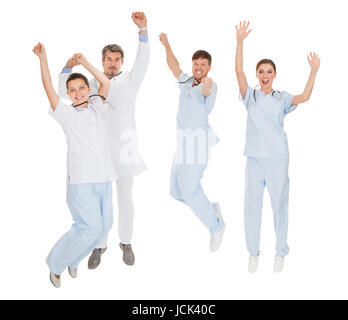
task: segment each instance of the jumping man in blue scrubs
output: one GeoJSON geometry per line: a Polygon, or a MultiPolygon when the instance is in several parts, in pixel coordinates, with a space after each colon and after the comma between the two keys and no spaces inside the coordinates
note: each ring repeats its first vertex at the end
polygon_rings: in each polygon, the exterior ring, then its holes
{"type": "Polygon", "coordinates": [[[211,234],[210,243],[210,251],[213,252],[217,250],[221,244],[225,228],[225,224],[221,215],[219,204],[210,202],[204,192],[200,182],[207,165],[210,150],[216,142],[217,139],[208,122],[208,117],[213,108],[215,102],[217,91],[217,87],[213,80],[207,76],[211,68],[211,57],[209,53],[203,50],[197,51],[192,58],[192,72],[193,76],[189,76],[182,71],[179,64],[170,47],[166,34],[160,34],[160,40],[165,47],[168,66],[178,80],[180,92],[179,107],[177,117],[177,140],[178,144],[171,174],[171,186],[170,190],[172,197],[188,205],[203,224],[207,227],[211,234]]]}
{"type": "Polygon", "coordinates": [[[247,247],[250,254],[248,270],[252,273],[257,270],[259,251],[263,193],[265,185],[270,193],[276,237],[276,255],[274,263],[274,272],[279,272],[283,269],[284,257],[288,254],[289,250],[287,243],[289,186],[288,169],[289,158],[287,138],[283,125],[285,115],[294,110],[298,104],[308,101],[311,95],[315,80],[320,64],[320,60],[317,54],[313,53],[307,56],[311,69],[310,75],[305,89],[302,94],[294,96],[284,91],[280,92],[273,90],[272,84],[276,74],[276,66],[272,60],[264,59],[259,62],[256,67],[256,75],[259,81],[260,89],[249,88],[243,69],[243,42],[252,30],[248,30],[249,24],[244,21],[237,26],[236,72],[240,93],[240,98],[243,102],[248,112],[245,154],[247,156],[245,194],[245,226],[247,247]]]}

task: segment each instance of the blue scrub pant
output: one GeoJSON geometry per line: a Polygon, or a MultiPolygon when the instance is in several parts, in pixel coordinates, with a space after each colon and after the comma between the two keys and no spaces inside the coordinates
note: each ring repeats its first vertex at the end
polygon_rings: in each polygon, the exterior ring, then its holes
{"type": "Polygon", "coordinates": [[[172,168],[171,177],[170,193],[172,197],[188,205],[204,225],[209,229],[210,233],[214,233],[218,231],[222,228],[223,224],[217,214],[216,208],[214,204],[210,202],[204,192],[200,180],[201,182],[206,165],[196,164],[176,164],[174,163],[172,168]]]}
{"type": "Polygon", "coordinates": [[[246,167],[245,196],[245,226],[247,249],[251,255],[256,255],[259,253],[260,241],[260,235],[264,186],[267,186],[270,195],[274,218],[274,225],[276,236],[276,256],[284,256],[288,254],[289,250],[287,243],[288,219],[289,178],[288,177],[288,159],[278,159],[258,158],[248,157],[246,167]]]}
{"type": "Polygon", "coordinates": [[[88,255],[105,237],[111,228],[113,223],[112,194],[112,182],[98,183],[75,184],[67,185],[67,201],[74,223],[69,231],[62,236],[52,249],[46,261],[50,269],[54,274],[59,275],[68,267],[72,269],[76,269],[80,261],[88,255]]]}

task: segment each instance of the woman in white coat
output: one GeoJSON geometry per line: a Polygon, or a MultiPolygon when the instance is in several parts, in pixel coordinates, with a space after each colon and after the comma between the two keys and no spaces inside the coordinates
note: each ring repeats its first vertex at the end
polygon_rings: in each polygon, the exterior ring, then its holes
{"type": "Polygon", "coordinates": [[[88,62],[82,54],[75,54],[74,58],[94,76],[100,84],[98,95],[95,100],[90,98],[91,91],[87,78],[81,74],[77,73],[71,74],[66,83],[67,92],[74,105],[65,105],[58,96],[52,85],[45,48],[40,42],[33,50],[40,60],[41,75],[44,88],[50,103],[49,113],[62,127],[66,136],[68,145],[67,182],[67,201],[74,223],[69,231],[62,236],[54,246],[46,260],[50,270],[50,280],[55,287],[60,287],[60,276],[67,267],[70,274],[74,279],[77,275],[77,268],[81,260],[89,254],[100,241],[105,238],[113,223],[112,200],[112,182],[116,176],[110,153],[106,143],[106,126],[107,120],[114,110],[108,104],[104,104],[102,97],[107,96],[110,84],[108,79],[88,62]]]}
{"type": "Polygon", "coordinates": [[[294,110],[297,106],[310,98],[317,72],[320,65],[320,60],[317,54],[312,53],[307,57],[311,70],[307,84],[302,94],[292,95],[284,91],[280,92],[273,89],[273,81],[276,76],[276,67],[273,61],[269,59],[263,59],[256,65],[256,74],[261,89],[254,89],[249,86],[243,70],[243,42],[252,30],[248,30],[249,24],[245,22],[236,27],[237,43],[235,69],[240,91],[240,98],[243,102],[248,112],[246,142],[244,155],[247,156],[245,191],[245,205],[244,209],[245,221],[245,227],[247,247],[250,254],[249,261],[249,272],[255,272],[258,264],[263,193],[265,185],[270,194],[273,212],[276,237],[276,255],[274,265],[274,271],[279,272],[283,269],[284,257],[288,254],[289,250],[287,243],[289,186],[288,171],[289,156],[287,138],[283,126],[284,116],[294,110]]]}

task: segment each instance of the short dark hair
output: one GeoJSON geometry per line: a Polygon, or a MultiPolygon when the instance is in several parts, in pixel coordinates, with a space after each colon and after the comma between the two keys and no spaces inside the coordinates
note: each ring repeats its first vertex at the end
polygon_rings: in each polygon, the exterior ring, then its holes
{"type": "Polygon", "coordinates": [[[192,57],[192,61],[194,60],[203,59],[207,59],[209,64],[210,65],[211,65],[212,59],[211,55],[206,51],[204,50],[199,50],[195,52],[192,57]]]}
{"type": "Polygon", "coordinates": [[[268,64],[272,65],[273,68],[276,73],[276,66],[274,62],[272,60],[268,59],[263,59],[259,61],[256,66],[256,72],[262,64],[268,64]]]}
{"type": "Polygon", "coordinates": [[[89,87],[89,82],[87,78],[83,74],[77,73],[71,73],[66,82],[66,86],[68,90],[68,83],[73,80],[80,79],[81,79],[85,82],[88,87],[89,87]]]}
{"type": "Polygon", "coordinates": [[[110,44],[105,46],[102,51],[102,58],[104,62],[107,52],[107,51],[114,52],[119,52],[121,53],[121,57],[122,59],[124,58],[124,54],[123,50],[120,45],[114,44],[110,44]]]}

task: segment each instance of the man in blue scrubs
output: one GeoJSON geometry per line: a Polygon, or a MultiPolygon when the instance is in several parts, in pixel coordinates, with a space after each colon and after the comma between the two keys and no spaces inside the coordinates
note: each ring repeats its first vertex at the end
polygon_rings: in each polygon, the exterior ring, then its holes
{"type": "Polygon", "coordinates": [[[209,53],[203,50],[197,51],[192,58],[192,78],[182,71],[178,62],[172,51],[166,35],[162,33],[160,36],[160,40],[165,47],[168,66],[178,80],[180,90],[179,108],[177,116],[177,135],[178,145],[172,169],[171,178],[171,195],[176,199],[188,205],[203,224],[207,227],[211,234],[210,249],[213,252],[217,250],[221,244],[225,228],[225,224],[221,215],[219,204],[210,202],[204,192],[200,182],[207,165],[210,150],[215,144],[217,139],[208,122],[208,117],[213,108],[216,99],[217,87],[213,80],[207,76],[211,68],[211,57],[209,53]]]}

